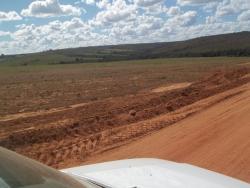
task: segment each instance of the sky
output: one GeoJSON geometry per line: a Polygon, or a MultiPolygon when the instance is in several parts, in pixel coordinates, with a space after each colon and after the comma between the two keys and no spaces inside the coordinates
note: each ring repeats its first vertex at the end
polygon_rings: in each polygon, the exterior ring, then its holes
{"type": "Polygon", "coordinates": [[[118,44],[150,42],[159,42],[183,40],[202,36],[243,31],[250,31],[250,0],[32,0],[1,0],[0,5],[0,54],[15,54],[36,52],[54,49],[88,46],[118,44]]]}

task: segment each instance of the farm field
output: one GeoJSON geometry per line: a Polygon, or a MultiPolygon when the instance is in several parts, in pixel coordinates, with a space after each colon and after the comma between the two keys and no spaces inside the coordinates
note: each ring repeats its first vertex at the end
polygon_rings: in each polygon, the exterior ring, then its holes
{"type": "MultiPolygon", "coordinates": [[[[0,145],[40,161],[56,168],[62,168],[93,162],[132,157],[123,151],[119,152],[120,146],[126,145],[159,131],[166,131],[170,127],[178,127],[179,123],[209,108],[222,103],[229,99],[241,95],[247,90],[245,85],[249,85],[250,63],[250,57],[214,57],[212,58],[175,58],[113,62],[73,64],[49,64],[43,63],[26,65],[16,62],[0,64],[0,145]],[[107,152],[113,152],[113,148],[117,154],[105,157],[99,156],[107,152]]],[[[181,162],[190,161],[176,156],[152,155],[152,153],[137,153],[133,156],[154,157],[160,157],[181,162]]],[[[200,162],[197,156],[197,161],[192,163],[226,173],[228,169],[217,169],[200,162]]],[[[238,178],[248,181],[246,168],[238,178]]],[[[245,159],[242,163],[250,167],[249,161],[245,159]]],[[[191,144],[197,142],[190,139],[188,143],[191,144]]],[[[198,124],[189,128],[194,130],[198,124]]],[[[247,121],[241,122],[245,126],[247,121]]],[[[166,133],[161,133],[163,138],[166,133]]]]}
{"type": "MultiPolygon", "coordinates": [[[[137,93],[174,83],[192,82],[197,80],[206,74],[218,68],[231,68],[236,65],[248,62],[250,58],[246,57],[237,58],[229,57],[220,57],[216,58],[172,58],[166,59],[144,60],[116,62],[61,65],[52,65],[45,62],[37,64],[32,64],[25,66],[20,62],[16,61],[0,64],[0,118],[5,115],[42,110],[47,110],[52,108],[65,107],[72,105],[114,97],[123,96],[137,93]]],[[[54,60],[55,56],[47,57],[48,61],[54,60]]]]}

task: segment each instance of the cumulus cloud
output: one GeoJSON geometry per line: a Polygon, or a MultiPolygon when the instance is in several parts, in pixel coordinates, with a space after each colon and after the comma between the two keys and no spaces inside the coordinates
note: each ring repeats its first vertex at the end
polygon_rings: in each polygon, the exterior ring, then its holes
{"type": "Polygon", "coordinates": [[[227,15],[236,14],[246,10],[250,10],[250,1],[248,0],[223,0],[218,6],[216,12],[216,16],[219,17],[227,15]]]}
{"type": "Polygon", "coordinates": [[[216,23],[206,24],[202,24],[194,25],[190,27],[186,27],[185,29],[185,33],[183,33],[179,31],[176,32],[175,36],[175,40],[177,39],[181,40],[189,38],[200,37],[198,36],[214,35],[223,33],[227,33],[238,32],[243,31],[250,30],[250,21],[245,22],[231,21],[232,22],[216,23]]]}
{"type": "Polygon", "coordinates": [[[134,0],[135,4],[139,6],[146,7],[152,6],[158,3],[163,2],[163,0],[134,0]]]}
{"type": "Polygon", "coordinates": [[[139,23],[138,28],[139,33],[141,36],[145,36],[150,33],[156,32],[158,32],[156,31],[162,27],[164,22],[163,21],[161,18],[159,18],[152,16],[146,16],[144,15],[140,17],[138,21],[139,21],[140,25],[139,23]]]}
{"type": "Polygon", "coordinates": [[[204,11],[209,13],[213,13],[218,6],[218,3],[219,5],[220,1],[212,1],[214,2],[210,2],[204,5],[203,8],[204,11]]]}
{"type": "Polygon", "coordinates": [[[162,3],[158,3],[156,4],[151,6],[145,7],[137,7],[139,8],[144,11],[146,11],[143,13],[150,15],[158,16],[160,14],[166,14],[168,10],[168,8],[162,3]]]}
{"type": "Polygon", "coordinates": [[[236,11],[240,11],[240,9],[236,9],[236,7],[233,7],[234,2],[232,1],[224,0],[224,1],[220,3],[217,7],[216,13],[216,17],[219,17],[235,13],[236,11]]]}
{"type": "Polygon", "coordinates": [[[189,26],[195,23],[197,15],[197,12],[195,11],[188,11],[182,14],[179,14],[173,17],[168,20],[167,19],[167,24],[173,26],[171,27],[184,26],[189,26]]]}
{"type": "Polygon", "coordinates": [[[242,12],[238,17],[238,21],[249,21],[250,19],[250,10],[249,10],[242,12]]]}
{"type": "Polygon", "coordinates": [[[108,24],[120,21],[124,21],[127,20],[135,15],[136,11],[136,7],[132,4],[127,4],[125,0],[116,0],[111,3],[109,3],[106,5],[104,10],[97,13],[95,21],[94,21],[96,25],[103,24],[108,24]]]}
{"type": "Polygon", "coordinates": [[[145,41],[149,42],[153,42],[153,40],[157,40],[156,35],[162,27],[164,23],[163,19],[159,17],[155,17],[155,15],[151,15],[143,14],[141,15],[137,15],[136,19],[132,21],[128,22],[118,22],[108,29],[106,29],[107,34],[108,32],[109,40],[111,41],[115,44],[122,43],[128,43],[145,42],[145,41]]]}
{"type": "Polygon", "coordinates": [[[89,5],[93,5],[97,2],[94,0],[80,0],[82,1],[78,1],[74,4],[80,4],[81,2],[86,4],[89,5]]]}
{"type": "Polygon", "coordinates": [[[92,42],[101,38],[95,35],[91,31],[91,27],[85,22],[79,18],[75,17],[70,20],[66,21],[62,21],[56,20],[48,23],[44,25],[37,26],[33,24],[28,25],[24,24],[18,25],[16,31],[9,34],[13,40],[8,42],[8,48],[4,48],[10,51],[16,50],[20,53],[32,52],[35,48],[37,52],[40,51],[47,50],[53,48],[60,48],[75,47],[83,45],[89,45],[91,40],[92,44],[93,45],[98,43],[92,42]]]}
{"type": "Polygon", "coordinates": [[[180,7],[176,6],[172,6],[174,7],[170,7],[167,12],[167,14],[172,15],[170,16],[177,15],[181,12],[180,7]]]}
{"type": "Polygon", "coordinates": [[[0,21],[9,21],[18,20],[22,20],[22,18],[18,13],[14,11],[6,12],[1,12],[0,10],[0,21]]]}
{"type": "Polygon", "coordinates": [[[60,4],[58,0],[36,0],[38,1],[33,1],[28,7],[27,9],[23,9],[21,12],[22,17],[23,16],[34,17],[51,17],[67,15],[80,16],[81,14],[81,9],[73,6],[71,5],[64,5],[60,4]]]}
{"type": "Polygon", "coordinates": [[[196,14],[197,13],[188,11],[186,13],[182,13],[175,16],[171,17],[166,20],[160,17],[157,17],[153,15],[138,15],[133,21],[125,22],[115,22],[109,27],[105,26],[101,27],[101,32],[99,32],[94,28],[89,25],[89,23],[84,21],[77,17],[67,21],[60,21],[56,20],[44,25],[38,26],[33,24],[29,25],[24,24],[17,26],[17,31],[10,33],[1,33],[5,35],[9,34],[13,40],[7,42],[1,41],[0,46],[2,53],[19,53],[34,52],[34,49],[41,51],[50,49],[74,47],[82,46],[99,45],[126,43],[144,42],[167,41],[182,40],[200,36],[230,32],[234,32],[246,30],[250,30],[250,20],[245,21],[217,22],[194,24],[193,20],[196,14]]]}
{"type": "Polygon", "coordinates": [[[10,35],[10,32],[1,31],[0,29],[0,36],[5,36],[10,35]]]}
{"type": "Polygon", "coordinates": [[[107,7],[111,5],[109,1],[110,0],[101,0],[96,2],[96,6],[101,9],[107,8],[107,7]]]}
{"type": "Polygon", "coordinates": [[[196,5],[207,4],[208,3],[222,1],[220,0],[177,0],[177,4],[182,5],[180,6],[191,5],[196,5]]]}
{"type": "Polygon", "coordinates": [[[82,0],[81,2],[85,3],[89,5],[91,5],[95,4],[95,0],[82,0]]]}
{"type": "Polygon", "coordinates": [[[206,25],[207,24],[211,24],[216,22],[219,20],[214,16],[207,16],[205,20],[206,25]]]}
{"type": "MultiPolygon", "coordinates": [[[[230,32],[234,32],[246,30],[250,30],[250,0],[177,0],[177,4],[171,7],[167,7],[163,0],[81,0],[75,1],[75,5],[66,5],[60,4],[58,0],[36,0],[31,3],[28,8],[22,11],[22,14],[26,16],[43,17],[50,17],[66,15],[73,15],[73,18],[69,17],[62,19],[52,21],[48,21],[43,25],[39,25],[35,22],[32,24],[23,24],[17,25],[15,31],[0,30],[0,37],[8,40],[4,41],[0,41],[0,48],[3,53],[21,53],[40,51],[51,49],[85,46],[114,44],[147,42],[166,41],[182,40],[200,36],[230,32]],[[79,15],[83,12],[79,9],[82,3],[96,6],[90,7],[97,13],[84,22],[79,15]],[[196,22],[198,15],[200,20],[196,22]],[[234,16],[225,17],[231,14],[234,16]],[[203,11],[203,14],[197,14],[203,11]]],[[[8,21],[22,19],[17,13],[4,12],[0,12],[0,21],[4,20],[8,21]]]]}

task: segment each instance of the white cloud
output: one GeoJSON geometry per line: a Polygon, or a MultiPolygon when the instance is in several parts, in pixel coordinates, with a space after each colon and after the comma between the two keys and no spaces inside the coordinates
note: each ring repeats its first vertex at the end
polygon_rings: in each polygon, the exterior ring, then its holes
{"type": "Polygon", "coordinates": [[[0,36],[6,36],[10,35],[10,32],[1,31],[0,29],[0,36]]]}
{"type": "MultiPolygon", "coordinates": [[[[67,18],[66,22],[55,19],[43,25],[29,24],[23,24],[16,26],[16,31],[12,32],[0,31],[0,36],[8,36],[6,41],[0,41],[0,48],[2,53],[22,53],[46,50],[52,49],[85,46],[130,43],[170,41],[182,40],[200,36],[223,33],[250,30],[250,0],[178,0],[179,4],[167,8],[163,0],[78,0],[74,6],[59,4],[58,0],[37,0],[32,2],[27,9],[21,12],[27,16],[46,17],[69,15],[76,15],[72,18],[67,18]],[[78,15],[82,13],[80,9],[82,3],[94,5],[97,13],[87,21],[83,21],[78,15]],[[223,16],[233,14],[234,16],[226,18],[223,16]],[[196,22],[198,16],[202,19],[196,22]],[[188,7],[191,5],[201,7],[188,7]],[[201,11],[206,13],[198,15],[201,11]]],[[[18,15],[16,19],[23,19],[16,13],[18,15]]]]}
{"type": "Polygon", "coordinates": [[[152,6],[159,3],[163,2],[163,0],[134,0],[135,4],[139,6],[145,7],[152,6]]]}
{"type": "Polygon", "coordinates": [[[182,11],[180,11],[180,7],[176,6],[173,6],[172,8],[171,6],[167,12],[167,14],[172,15],[170,16],[177,15],[182,11]]]}
{"type": "Polygon", "coordinates": [[[232,6],[232,2],[230,1],[225,0],[219,4],[216,11],[216,17],[219,17],[235,13],[235,11],[239,11],[235,9],[236,8],[232,6]]]}
{"type": "Polygon", "coordinates": [[[195,11],[188,11],[182,14],[179,14],[167,20],[167,24],[173,27],[184,26],[189,26],[195,23],[197,15],[197,12],[195,11]]]}
{"type": "Polygon", "coordinates": [[[238,17],[238,21],[249,21],[250,19],[250,10],[249,10],[242,12],[238,17]]]}
{"type": "Polygon", "coordinates": [[[198,5],[207,4],[208,3],[222,1],[220,0],[177,0],[177,4],[182,5],[180,6],[191,5],[198,5]]]}
{"type": "Polygon", "coordinates": [[[159,18],[152,16],[146,16],[144,15],[140,17],[138,21],[139,21],[140,25],[139,23],[138,28],[139,33],[141,36],[145,36],[153,32],[158,32],[156,31],[162,27],[164,22],[163,21],[161,18],[159,18]]]}
{"type": "Polygon", "coordinates": [[[96,6],[101,9],[106,8],[109,6],[110,6],[110,4],[109,0],[101,0],[96,2],[96,6]]]}
{"type": "Polygon", "coordinates": [[[164,22],[162,18],[151,15],[144,14],[140,15],[136,15],[138,16],[133,21],[127,22],[118,22],[108,29],[104,32],[108,33],[109,39],[111,41],[115,44],[122,43],[128,43],[145,42],[149,42],[149,41],[153,42],[153,40],[157,40],[156,35],[161,28],[164,24],[164,22]]]}
{"type": "Polygon", "coordinates": [[[209,13],[213,13],[218,6],[220,2],[221,1],[212,1],[214,2],[210,2],[204,5],[203,9],[204,11],[209,13]]]}
{"type": "Polygon", "coordinates": [[[1,12],[0,10],[0,21],[9,21],[18,20],[22,20],[22,18],[18,13],[14,11],[6,12],[1,12]]]}
{"type": "Polygon", "coordinates": [[[80,16],[81,14],[81,9],[73,6],[71,5],[64,5],[60,4],[58,0],[38,0],[34,1],[29,5],[27,9],[24,9],[21,11],[21,15],[25,16],[34,17],[51,17],[67,15],[76,16],[80,16]]]}
{"type": "Polygon", "coordinates": [[[29,37],[38,39],[42,37],[53,36],[60,38],[60,36],[62,36],[69,33],[73,33],[80,29],[83,30],[87,31],[91,30],[87,23],[83,22],[80,18],[75,17],[68,21],[61,22],[57,20],[50,22],[46,25],[38,26],[33,25],[35,24],[27,25],[24,24],[17,26],[18,30],[17,31],[13,33],[13,38],[18,39],[24,39],[28,40],[31,39],[26,37],[29,37]]]}
{"type": "Polygon", "coordinates": [[[207,16],[205,22],[206,24],[210,24],[215,23],[218,21],[218,20],[219,19],[214,16],[207,16]]]}
{"type": "Polygon", "coordinates": [[[95,0],[81,0],[81,2],[86,3],[86,4],[91,5],[95,4],[95,0]]]}
{"type": "Polygon", "coordinates": [[[127,4],[125,0],[116,0],[111,3],[109,3],[104,6],[105,8],[105,9],[97,13],[95,21],[94,21],[96,25],[104,24],[108,24],[120,21],[124,21],[130,19],[135,15],[136,11],[136,7],[132,4],[127,4]]]}
{"type": "Polygon", "coordinates": [[[9,43],[4,43],[5,47],[7,44],[6,51],[15,51],[19,53],[22,52],[22,53],[33,52],[34,50],[38,51],[42,51],[47,50],[53,48],[60,48],[75,47],[83,45],[87,45],[94,44],[98,44],[94,41],[100,39],[99,35],[95,35],[91,30],[92,28],[85,22],[84,22],[79,18],[75,17],[70,20],[62,22],[57,20],[48,23],[48,24],[37,26],[33,24],[29,25],[23,24],[17,26],[17,30],[9,35],[14,40],[7,42],[9,43]]]}
{"type": "Polygon", "coordinates": [[[213,35],[225,33],[239,32],[242,31],[250,30],[250,21],[243,22],[239,22],[235,21],[233,22],[215,23],[208,24],[204,24],[194,25],[190,27],[186,27],[185,29],[185,33],[183,33],[179,31],[176,32],[175,36],[175,40],[177,39],[181,40],[189,38],[199,37],[200,36],[213,35]]]}
{"type": "Polygon", "coordinates": [[[223,0],[218,6],[216,12],[216,16],[219,17],[223,16],[228,15],[239,13],[240,13],[245,10],[250,10],[250,1],[248,0],[223,0]]]}
{"type": "Polygon", "coordinates": [[[62,22],[57,20],[41,26],[29,25],[24,24],[17,26],[17,31],[12,33],[1,33],[4,35],[10,34],[12,41],[4,42],[5,41],[0,42],[1,53],[25,53],[29,52],[40,51],[51,49],[74,47],[94,45],[103,45],[112,44],[129,43],[144,42],[169,41],[182,40],[207,35],[242,31],[246,30],[250,30],[250,21],[236,21],[215,23],[191,24],[187,24],[187,22],[195,13],[186,12],[172,17],[166,20],[162,18],[151,15],[138,15],[133,21],[125,22],[116,22],[108,27],[105,26],[101,27],[101,32],[97,32],[96,29],[91,27],[88,23],[83,21],[79,18],[73,18],[70,20],[62,22]]]}
{"type": "Polygon", "coordinates": [[[167,13],[168,9],[163,3],[158,3],[156,4],[151,6],[145,7],[141,7],[139,8],[145,11],[145,14],[157,16],[157,15],[167,13]]]}

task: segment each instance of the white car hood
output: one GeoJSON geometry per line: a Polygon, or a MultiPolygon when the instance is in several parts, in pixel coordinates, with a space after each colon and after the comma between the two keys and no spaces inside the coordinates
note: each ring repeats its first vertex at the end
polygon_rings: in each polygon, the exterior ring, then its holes
{"type": "Polygon", "coordinates": [[[110,187],[115,188],[250,188],[250,184],[207,170],[190,165],[186,164],[176,163],[168,161],[156,159],[131,159],[125,160],[115,161],[91,165],[77,167],[61,170],[70,175],[81,178],[86,178],[110,187]]]}

